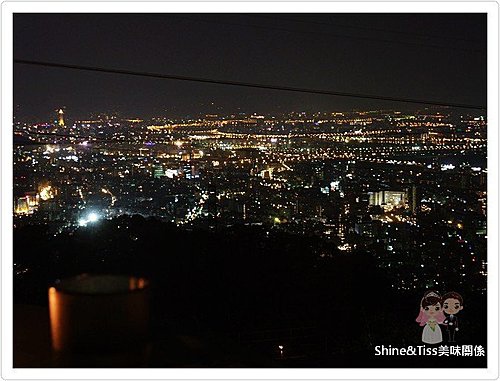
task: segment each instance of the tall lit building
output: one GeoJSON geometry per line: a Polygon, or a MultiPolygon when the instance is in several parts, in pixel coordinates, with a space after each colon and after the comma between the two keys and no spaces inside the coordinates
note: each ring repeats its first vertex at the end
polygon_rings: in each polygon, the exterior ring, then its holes
{"type": "Polygon", "coordinates": [[[397,207],[404,207],[407,201],[408,197],[407,192],[403,191],[385,190],[386,191],[369,192],[369,205],[381,206],[386,212],[391,210],[397,207]]]}
{"type": "Polygon", "coordinates": [[[409,188],[407,192],[408,196],[408,202],[411,213],[413,214],[417,213],[417,212],[419,208],[419,204],[417,196],[417,189],[415,184],[411,184],[411,188],[409,188]]]}
{"type": "Polygon", "coordinates": [[[153,167],[153,177],[156,178],[160,178],[165,176],[165,172],[162,165],[157,165],[153,167]]]}
{"type": "Polygon", "coordinates": [[[59,126],[63,126],[65,125],[64,118],[64,111],[61,109],[59,109],[58,114],[58,124],[59,126]]]}
{"type": "Polygon", "coordinates": [[[199,175],[199,171],[197,167],[197,166],[192,163],[188,162],[190,163],[185,163],[182,167],[182,172],[183,172],[186,179],[195,179],[200,177],[199,175]]]}
{"type": "Polygon", "coordinates": [[[25,194],[25,198],[27,202],[29,208],[31,209],[35,208],[39,205],[39,201],[40,197],[36,192],[28,192],[26,193],[25,194]]]}
{"type": "Polygon", "coordinates": [[[28,201],[27,197],[22,197],[18,198],[16,203],[15,212],[17,214],[29,214],[30,212],[29,204],[28,201]]]}

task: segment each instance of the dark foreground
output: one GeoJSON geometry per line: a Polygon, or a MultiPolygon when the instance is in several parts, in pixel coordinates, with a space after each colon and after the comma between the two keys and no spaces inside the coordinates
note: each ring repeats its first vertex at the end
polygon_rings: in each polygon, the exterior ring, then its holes
{"type": "MultiPolygon", "coordinates": [[[[30,270],[15,276],[14,289],[14,367],[80,366],[85,367],[320,367],[328,368],[362,367],[486,367],[487,356],[375,356],[375,345],[403,347],[420,345],[421,329],[415,322],[422,291],[402,292],[393,290],[384,269],[377,267],[375,258],[361,252],[342,254],[316,239],[242,226],[221,231],[183,230],[157,221],[134,217],[123,217],[92,227],[54,236],[42,227],[25,227],[14,234],[14,262],[30,270]],[[63,361],[54,357],[50,349],[47,297],[47,289],[56,279],[86,272],[91,273],[113,273],[145,276],[151,280],[152,306],[151,337],[145,350],[137,352],[136,361],[124,363],[120,360],[136,352],[126,349],[112,360],[106,355],[63,361]]],[[[464,293],[466,305],[461,317],[461,329],[456,345],[482,345],[486,350],[486,296],[464,293]]]]}

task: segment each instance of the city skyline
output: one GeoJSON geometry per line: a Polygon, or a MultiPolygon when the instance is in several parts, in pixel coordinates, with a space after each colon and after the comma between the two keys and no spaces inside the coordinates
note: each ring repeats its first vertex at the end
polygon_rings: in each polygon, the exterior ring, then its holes
{"type": "MultiPolygon", "coordinates": [[[[205,15],[134,14],[130,15],[104,14],[40,15],[19,14],[14,16],[14,58],[19,59],[45,61],[228,80],[383,95],[387,96],[484,105],[486,101],[486,53],[485,49],[486,17],[480,14],[374,15],[349,14],[345,15],[221,14],[205,15]],[[123,40],[129,41],[127,47],[120,44],[123,40]],[[61,33],[70,29],[74,33],[61,33]]],[[[263,113],[299,111],[366,109],[395,107],[389,102],[356,100],[308,94],[301,94],[154,79],[143,79],[112,74],[80,72],[66,69],[35,67],[16,64],[14,100],[23,116],[40,118],[47,117],[47,110],[64,104],[79,117],[91,112],[116,110],[146,117],[167,114],[177,117],[192,114],[194,109],[209,113],[225,110],[228,114],[253,110],[263,113]],[[30,85],[37,82],[35,90],[30,85]]],[[[417,106],[395,104],[405,110],[415,110],[417,106]]]]}
{"type": "MultiPolygon", "coordinates": [[[[225,363],[229,367],[240,362],[269,367],[292,366],[394,366],[373,356],[373,342],[394,346],[418,342],[413,313],[424,289],[457,290],[468,301],[461,338],[484,349],[488,263],[487,250],[487,117],[464,113],[422,110],[414,113],[383,111],[318,114],[312,118],[300,112],[284,116],[246,115],[223,117],[211,114],[199,119],[148,120],[105,117],[60,123],[56,109],[52,123],[14,125],[14,287],[16,302],[45,304],[46,294],[36,291],[76,272],[132,274],[152,280],[156,286],[154,331],[163,334],[165,321],[176,325],[175,335],[191,335],[216,348],[225,339],[232,351],[247,350],[250,354],[225,363]],[[392,307],[376,308],[379,294],[389,295],[392,307]],[[399,320],[391,323],[396,336],[385,330],[382,322],[396,314],[399,320]],[[343,325],[354,323],[360,328],[345,337],[343,325]],[[359,308],[359,299],[367,298],[359,308]],[[170,317],[173,309],[179,317],[170,317]]],[[[433,366],[484,366],[485,356],[439,360],[433,366]]],[[[177,366],[188,358],[173,360],[160,356],[149,361],[152,367],[177,366]]],[[[228,355],[212,359],[197,354],[196,360],[211,368],[228,355]]],[[[416,366],[403,359],[398,366],[416,366]]],[[[166,345],[159,338],[154,345],[166,345]]]]}
{"type": "Polygon", "coordinates": [[[369,242],[380,233],[377,226],[394,224],[414,228],[425,215],[432,215],[447,227],[451,220],[457,232],[474,220],[474,228],[480,236],[484,233],[486,210],[486,115],[472,116],[463,113],[422,110],[418,112],[380,111],[319,114],[313,117],[300,113],[279,117],[256,115],[222,117],[211,114],[195,120],[156,120],[124,119],[108,117],[65,123],[56,118],[51,124],[16,124],[15,176],[16,214],[20,226],[37,221],[51,224],[55,235],[94,224],[99,220],[138,214],[183,226],[212,229],[216,226],[249,225],[258,224],[280,230],[316,236],[333,244],[338,250],[351,252],[369,242]],[[450,212],[435,205],[459,205],[463,202],[468,206],[453,207],[450,212]],[[308,231],[311,220],[317,225],[315,233],[308,231]],[[398,170],[399,176],[393,180],[389,174],[398,170]],[[454,195],[440,188],[457,189],[454,195]],[[95,166],[100,168],[99,174],[93,174],[95,166]]]}

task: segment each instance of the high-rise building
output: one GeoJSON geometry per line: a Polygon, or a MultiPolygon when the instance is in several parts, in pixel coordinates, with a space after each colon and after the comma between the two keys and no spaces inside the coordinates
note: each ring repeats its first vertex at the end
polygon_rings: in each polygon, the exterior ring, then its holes
{"type": "Polygon", "coordinates": [[[407,193],[408,193],[408,202],[411,213],[413,214],[417,213],[417,212],[419,208],[419,203],[417,197],[417,188],[415,184],[412,184],[407,193]]]}
{"type": "Polygon", "coordinates": [[[199,169],[194,163],[188,162],[183,165],[181,169],[182,173],[184,173],[185,178],[188,179],[196,179],[200,177],[199,169]]]}
{"type": "Polygon", "coordinates": [[[39,205],[39,201],[40,197],[38,193],[37,195],[37,192],[32,191],[30,192],[26,192],[25,194],[25,198],[28,204],[28,207],[31,209],[35,208],[39,205]]]}
{"type": "Polygon", "coordinates": [[[391,210],[397,207],[404,207],[408,199],[407,191],[387,190],[382,191],[374,192],[369,192],[369,205],[376,206],[381,206],[386,212],[391,210]]]}
{"type": "Polygon", "coordinates": [[[15,213],[18,214],[26,214],[30,213],[30,210],[28,200],[26,196],[24,197],[17,198],[16,206],[15,209],[15,213]]]}
{"type": "Polygon", "coordinates": [[[59,109],[58,114],[58,124],[59,126],[63,126],[65,125],[64,118],[64,111],[61,109],[59,109]]]}
{"type": "Polygon", "coordinates": [[[153,167],[153,177],[156,178],[160,178],[165,176],[165,172],[162,165],[157,165],[153,167]]]}

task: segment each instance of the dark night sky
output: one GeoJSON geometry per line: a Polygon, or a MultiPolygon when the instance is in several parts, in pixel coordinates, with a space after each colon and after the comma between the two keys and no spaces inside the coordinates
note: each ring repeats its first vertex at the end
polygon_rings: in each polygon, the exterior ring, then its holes
{"type": "MultiPolygon", "coordinates": [[[[484,105],[486,101],[486,15],[481,14],[156,14],[15,14],[14,19],[14,58],[36,60],[164,73],[170,74],[331,90],[484,105]]],[[[267,112],[294,111],[339,111],[353,108],[368,109],[409,108],[406,104],[347,99],[336,97],[240,88],[50,68],[14,64],[14,100],[20,116],[46,119],[55,108],[66,106],[68,115],[83,117],[89,113],[116,110],[129,116],[178,115],[217,111],[216,107],[222,107],[224,112],[267,112]]]]}

